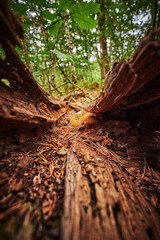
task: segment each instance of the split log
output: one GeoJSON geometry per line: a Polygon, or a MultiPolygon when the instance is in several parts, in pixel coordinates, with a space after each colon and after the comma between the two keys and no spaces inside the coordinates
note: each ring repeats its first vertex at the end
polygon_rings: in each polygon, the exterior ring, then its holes
{"type": "Polygon", "coordinates": [[[34,99],[30,99],[30,101],[28,100],[28,96],[23,94],[19,91],[14,91],[8,87],[6,86],[0,86],[0,93],[1,91],[0,98],[0,133],[16,128],[31,128],[56,121],[56,117],[52,114],[54,113],[48,109],[46,104],[42,102],[36,102],[36,104],[35,105],[34,99]]]}
{"type": "Polygon", "coordinates": [[[21,47],[19,38],[23,38],[23,28],[20,20],[12,11],[9,7],[6,0],[0,0],[0,42],[5,54],[5,59],[0,58],[0,156],[7,154],[11,151],[23,145],[27,141],[37,134],[38,130],[34,129],[31,133],[31,129],[39,127],[45,127],[56,121],[58,117],[57,111],[60,107],[50,99],[47,94],[36,81],[18,55],[15,49],[15,45],[21,47]]]}
{"type": "Polygon", "coordinates": [[[109,74],[101,93],[95,105],[90,109],[94,112],[100,112],[111,111],[115,109],[120,111],[129,109],[137,107],[154,101],[160,98],[160,29],[159,29],[149,31],[142,41],[140,43],[131,61],[127,62],[123,60],[113,68],[109,74]]]}
{"type": "Polygon", "coordinates": [[[23,38],[23,28],[20,20],[11,10],[8,5],[6,0],[2,0],[0,3],[0,42],[5,53],[5,59],[0,59],[0,125],[0,132],[8,131],[17,128],[31,128],[52,122],[54,122],[56,118],[55,116],[57,105],[52,102],[49,98],[47,94],[36,81],[19,57],[15,49],[14,48],[16,45],[21,46],[18,37],[23,38]],[[9,84],[7,85],[3,80],[7,80],[9,84]]]}
{"type": "Polygon", "coordinates": [[[6,57],[5,60],[0,59],[0,78],[3,79],[3,78],[8,80],[12,86],[12,87],[20,89],[24,92],[28,91],[29,93],[37,98],[37,97],[49,104],[53,104],[48,98],[47,94],[40,86],[36,81],[19,57],[15,49],[14,50],[15,45],[21,46],[18,37],[23,38],[23,28],[19,18],[15,15],[14,14],[8,6],[6,0],[2,0],[0,4],[0,41],[5,52],[6,57]]]}
{"type": "Polygon", "coordinates": [[[62,227],[61,231],[63,240],[78,240],[83,239],[94,240],[105,240],[137,239],[141,240],[156,239],[160,239],[160,235],[159,220],[152,209],[136,186],[131,182],[122,170],[120,166],[115,163],[109,156],[103,156],[81,142],[75,140],[71,148],[68,153],[67,160],[65,184],[64,214],[62,220],[62,227]]]}

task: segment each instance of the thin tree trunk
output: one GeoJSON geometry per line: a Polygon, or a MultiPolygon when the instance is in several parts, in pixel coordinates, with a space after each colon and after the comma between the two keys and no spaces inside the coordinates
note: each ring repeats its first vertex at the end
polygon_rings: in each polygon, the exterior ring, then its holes
{"type": "Polygon", "coordinates": [[[99,34],[99,38],[101,51],[101,61],[100,65],[101,71],[101,77],[102,83],[105,80],[107,72],[109,71],[109,63],[108,59],[107,44],[105,33],[105,25],[106,19],[105,6],[106,4],[104,0],[99,1],[97,0],[96,2],[101,4],[100,7],[101,13],[99,14],[98,15],[99,34]]]}
{"type": "Polygon", "coordinates": [[[62,93],[56,85],[55,80],[55,69],[54,58],[52,54],[51,53],[50,59],[51,57],[52,69],[52,80],[51,78],[52,82],[52,85],[55,90],[61,95],[62,95],[62,93]]]}
{"type": "MultiPolygon", "coordinates": [[[[72,56],[73,52],[70,38],[69,26],[68,25],[67,17],[65,16],[64,20],[65,19],[64,23],[65,27],[65,32],[66,36],[67,46],[69,54],[71,54],[72,56]]],[[[71,70],[72,82],[75,83],[77,82],[76,72],[75,63],[73,62],[71,62],[71,70]]]]}
{"type": "Polygon", "coordinates": [[[33,69],[31,65],[30,64],[29,60],[28,59],[28,54],[27,49],[26,40],[23,39],[22,44],[24,54],[26,65],[30,72],[33,73],[33,69]]]}
{"type": "Polygon", "coordinates": [[[45,85],[45,76],[44,72],[41,72],[40,77],[41,75],[43,85],[45,85]]]}
{"type": "MultiPolygon", "coordinates": [[[[84,40],[85,38],[85,50],[87,54],[87,61],[89,61],[89,56],[87,42],[88,44],[87,39],[87,31],[85,31],[84,40]]],[[[88,65],[88,69],[87,70],[89,74],[90,72],[91,81],[93,84],[93,79],[92,70],[90,65],[88,65]]]]}
{"type": "MultiPolygon", "coordinates": [[[[54,63],[55,65],[54,58],[54,57],[52,53],[51,54],[51,49],[49,45],[48,47],[48,51],[50,51],[50,58],[52,69],[51,84],[53,86],[54,90],[58,92],[59,94],[63,94],[62,93],[58,88],[56,85],[55,80],[55,68],[54,63]]],[[[49,40],[48,41],[48,37],[49,39],[48,34],[44,26],[43,25],[39,26],[41,27],[41,30],[44,36],[46,41],[48,42],[49,40]]],[[[50,92],[51,96],[52,94],[50,83],[49,76],[48,74],[48,76],[48,81],[50,92]]],[[[37,17],[41,18],[39,19],[42,19],[42,16],[41,15],[37,17]]]]}

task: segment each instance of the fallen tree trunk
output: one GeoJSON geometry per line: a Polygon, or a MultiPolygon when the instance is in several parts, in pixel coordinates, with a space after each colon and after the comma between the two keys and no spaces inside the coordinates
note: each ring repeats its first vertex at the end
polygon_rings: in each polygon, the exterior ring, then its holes
{"type": "Polygon", "coordinates": [[[62,223],[62,240],[99,239],[110,239],[108,240],[117,239],[146,239],[160,239],[159,219],[155,215],[152,209],[136,186],[132,183],[121,169],[121,167],[115,163],[107,153],[105,157],[103,155],[98,153],[94,150],[84,144],[83,142],[75,141],[68,153],[67,159],[66,174],[65,189],[64,212],[62,223]]]}
{"type": "MultiPolygon", "coordinates": [[[[66,240],[75,239],[146,239],[160,239],[159,223],[159,219],[136,186],[130,181],[117,163],[104,150],[103,154],[89,147],[84,143],[76,140],[68,151],[67,162],[65,189],[64,212],[62,220],[62,239],[66,240]]],[[[35,80],[22,62],[14,49],[15,45],[20,45],[17,36],[23,37],[23,30],[19,21],[7,6],[5,0],[0,1],[0,41],[7,57],[4,60],[0,58],[0,125],[1,129],[0,146],[2,142],[2,150],[5,154],[12,150],[17,143],[25,143],[29,137],[33,137],[35,129],[32,134],[21,138],[16,136],[18,130],[22,130],[22,134],[26,129],[30,129],[53,122],[57,119],[57,115],[55,116],[57,106],[49,99],[46,93],[35,80]],[[2,80],[9,80],[10,85],[8,87],[2,80]],[[15,145],[12,148],[13,140],[15,145]],[[7,135],[5,131],[9,131],[7,135]]],[[[109,111],[118,114],[122,111],[128,111],[130,109],[149,104],[154,104],[157,109],[160,96],[159,88],[160,62],[159,50],[160,52],[159,30],[150,33],[145,40],[140,45],[130,62],[123,61],[114,68],[109,77],[110,83],[106,82],[102,92],[96,104],[90,109],[95,112],[102,112],[109,111]],[[151,87],[154,92],[149,91],[151,87]]]]}
{"type": "Polygon", "coordinates": [[[52,102],[49,98],[47,93],[43,90],[33,77],[29,71],[19,57],[15,49],[14,48],[16,45],[21,46],[17,37],[23,38],[23,29],[20,21],[18,17],[14,15],[10,8],[7,6],[7,1],[3,0],[0,3],[0,42],[5,53],[5,59],[0,58],[0,122],[0,132],[8,131],[12,129],[19,128],[31,128],[52,122],[54,122],[56,118],[54,116],[57,105],[52,102]],[[9,84],[5,81],[7,80],[9,84]]]}
{"type": "Polygon", "coordinates": [[[160,35],[160,29],[159,29],[149,31],[142,41],[140,43],[137,49],[130,62],[123,60],[114,67],[107,78],[101,93],[95,105],[90,109],[96,113],[108,111],[119,112],[123,110],[127,110],[133,108],[138,107],[145,104],[150,103],[160,98],[160,35]]]}
{"type": "Polygon", "coordinates": [[[12,150],[17,148],[22,145],[30,139],[31,140],[36,132],[36,130],[34,129],[31,133],[31,129],[44,126],[48,125],[55,122],[58,118],[57,111],[60,107],[52,101],[47,94],[36,81],[18,55],[15,49],[15,45],[21,47],[18,37],[23,39],[23,28],[20,20],[11,10],[8,5],[6,0],[2,0],[0,3],[0,42],[3,49],[5,53],[5,58],[0,58],[0,156],[7,154],[12,150]]]}
{"type": "Polygon", "coordinates": [[[41,125],[53,122],[57,119],[53,116],[53,112],[49,111],[46,104],[42,102],[36,103],[36,105],[34,99],[29,100],[27,96],[23,94],[19,91],[13,91],[10,87],[4,86],[0,86],[1,95],[0,96],[0,132],[3,132],[8,131],[15,128],[32,128],[41,125]]]}

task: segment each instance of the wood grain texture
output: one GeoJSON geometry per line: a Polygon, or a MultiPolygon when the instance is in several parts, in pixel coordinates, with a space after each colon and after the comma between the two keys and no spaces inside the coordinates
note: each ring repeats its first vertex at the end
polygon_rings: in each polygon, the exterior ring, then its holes
{"type": "Polygon", "coordinates": [[[84,142],[75,141],[68,153],[67,160],[65,187],[64,214],[62,220],[62,240],[83,240],[85,239],[94,240],[131,239],[147,240],[150,239],[160,239],[159,220],[155,215],[154,212],[138,189],[128,178],[117,163],[111,160],[109,156],[104,157],[83,143],[84,142]]]}
{"type": "Polygon", "coordinates": [[[0,1],[0,42],[3,49],[5,53],[5,59],[0,59],[0,132],[8,131],[12,129],[19,128],[31,128],[35,127],[52,122],[54,122],[56,118],[55,115],[57,112],[53,109],[59,106],[54,104],[47,94],[36,81],[18,55],[15,49],[16,45],[20,46],[20,42],[18,37],[23,38],[23,29],[22,24],[19,18],[12,11],[5,0],[0,1]],[[8,80],[8,84],[6,84],[5,80],[8,80]]]}
{"type": "Polygon", "coordinates": [[[160,98],[160,29],[156,29],[149,32],[140,43],[135,53],[132,58],[132,60],[127,62],[123,60],[113,68],[111,72],[109,73],[101,93],[96,103],[91,109],[94,112],[102,112],[109,111],[115,109],[120,109],[118,110],[133,108],[147,103],[152,102],[156,99],[160,98]]]}

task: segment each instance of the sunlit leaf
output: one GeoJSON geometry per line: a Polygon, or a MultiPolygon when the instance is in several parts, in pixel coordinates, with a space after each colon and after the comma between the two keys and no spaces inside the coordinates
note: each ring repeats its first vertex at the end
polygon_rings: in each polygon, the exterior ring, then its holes
{"type": "Polygon", "coordinates": [[[45,55],[50,55],[50,51],[42,50],[38,52],[38,54],[45,55]]]}
{"type": "Polygon", "coordinates": [[[99,6],[101,5],[91,2],[82,2],[82,3],[74,5],[71,9],[71,15],[76,22],[77,22],[79,26],[87,30],[95,28],[97,23],[97,20],[93,19],[92,14],[94,14],[98,12],[99,10],[99,6]]]}
{"type": "Polygon", "coordinates": [[[80,14],[73,17],[73,19],[77,22],[79,26],[87,30],[90,29],[91,29],[95,28],[97,24],[97,20],[95,20],[89,17],[84,16],[86,15],[80,14]]]}
{"type": "Polygon", "coordinates": [[[58,58],[65,60],[67,60],[72,61],[73,59],[73,57],[69,54],[65,54],[56,49],[55,48],[52,52],[56,54],[58,58]]]}

